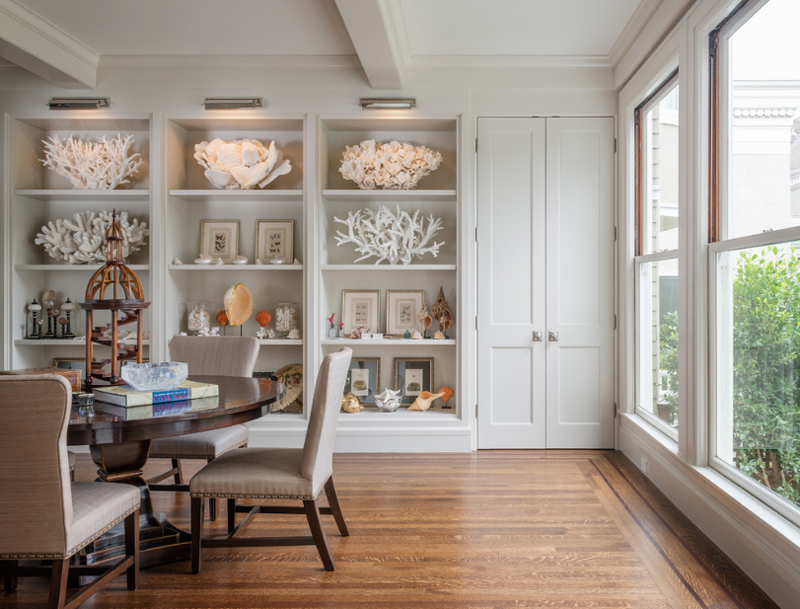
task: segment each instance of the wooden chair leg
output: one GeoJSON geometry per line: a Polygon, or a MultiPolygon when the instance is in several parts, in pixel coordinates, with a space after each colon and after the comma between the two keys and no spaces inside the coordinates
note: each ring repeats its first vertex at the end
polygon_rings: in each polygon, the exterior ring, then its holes
{"type": "MultiPolygon", "coordinates": [[[[209,498],[209,521],[217,521],[217,498],[209,498]]],[[[207,463],[211,463],[213,460],[213,458],[207,460],[207,463]]]]}
{"type": "Polygon", "coordinates": [[[75,468],[71,469],[69,473],[71,483],[75,481],[75,474],[74,469],[75,468]]]}
{"type": "Polygon", "coordinates": [[[229,498],[227,501],[227,512],[228,534],[232,533],[236,525],[236,500],[233,498],[229,498]]]}
{"type": "Polygon", "coordinates": [[[133,556],[134,560],[132,565],[126,570],[127,584],[127,589],[131,591],[137,589],[139,585],[139,519],[139,510],[137,509],[125,519],[124,523],[125,533],[125,548],[126,556],[133,556]]]}
{"type": "Polygon", "coordinates": [[[50,593],[48,604],[48,609],[63,609],[65,605],[69,565],[69,558],[61,560],[54,560],[52,569],[50,593]]]}
{"type": "Polygon", "coordinates": [[[174,477],[174,484],[183,484],[183,477],[181,463],[179,459],[171,459],[172,468],[176,470],[174,477]]]}
{"type": "Polygon", "coordinates": [[[335,571],[335,565],[327,543],[327,540],[321,522],[319,510],[316,500],[304,500],[303,502],[307,518],[312,535],[326,571],[335,571]]]}
{"type": "MultiPolygon", "coordinates": [[[[10,593],[16,590],[17,584],[17,577],[13,575],[5,575],[3,579],[4,579],[4,590],[6,593],[10,593]]],[[[0,569],[5,568],[10,568],[12,569],[18,566],[18,560],[9,560],[7,561],[0,561],[0,569]]]]}
{"type": "Polygon", "coordinates": [[[325,491],[332,514],[342,536],[349,536],[349,532],[343,515],[340,507],[334,486],[333,479],[331,476],[325,485],[325,491]]]}
{"type": "Polygon", "coordinates": [[[205,500],[202,498],[191,498],[191,572],[197,575],[200,571],[202,542],[205,500]]]}

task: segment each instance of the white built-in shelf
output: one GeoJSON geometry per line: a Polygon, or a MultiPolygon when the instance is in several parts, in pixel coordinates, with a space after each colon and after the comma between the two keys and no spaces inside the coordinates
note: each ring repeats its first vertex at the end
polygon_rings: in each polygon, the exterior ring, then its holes
{"type": "Polygon", "coordinates": [[[60,200],[58,201],[87,201],[91,200],[128,201],[148,201],[150,196],[150,191],[143,189],[119,190],[84,190],[62,189],[16,189],[14,194],[44,201],[60,200]]]}
{"type": "Polygon", "coordinates": [[[377,265],[364,263],[366,264],[325,264],[321,265],[321,270],[329,272],[350,272],[355,271],[360,272],[371,271],[375,272],[396,271],[457,271],[456,264],[421,264],[399,265],[381,264],[377,265]]]}
{"type": "Polygon", "coordinates": [[[263,346],[303,346],[303,339],[259,339],[259,344],[263,346]]]}
{"type": "MultiPolygon", "coordinates": [[[[82,272],[93,272],[98,270],[103,265],[97,264],[88,265],[54,264],[14,264],[14,270],[19,271],[59,271],[82,272]]],[[[140,272],[149,270],[149,265],[143,264],[132,264],[127,265],[130,270],[140,272]]]]}
{"type": "Polygon", "coordinates": [[[324,189],[321,194],[329,201],[361,201],[365,200],[389,202],[418,201],[448,201],[455,202],[457,198],[457,190],[361,190],[339,189],[324,189]]]}
{"type": "Polygon", "coordinates": [[[303,264],[291,265],[275,265],[265,264],[261,265],[249,264],[228,264],[218,265],[212,264],[204,265],[190,264],[177,265],[169,264],[169,271],[193,271],[210,272],[235,269],[237,271],[261,271],[265,272],[278,271],[302,271],[303,264]]]}
{"type": "Polygon", "coordinates": [[[303,196],[303,189],[241,190],[192,189],[173,189],[168,191],[170,196],[177,197],[185,200],[198,201],[210,201],[214,200],[235,201],[302,200],[303,196]]]}
{"type": "Polygon", "coordinates": [[[433,346],[452,346],[456,344],[456,339],[441,339],[443,340],[429,339],[418,340],[412,339],[351,339],[323,339],[320,343],[324,346],[401,346],[409,347],[414,346],[427,348],[433,346]]]}
{"type": "MultiPolygon", "coordinates": [[[[84,337],[79,339],[18,339],[14,340],[14,344],[20,346],[85,346],[85,341],[84,337]]],[[[135,345],[135,341],[120,341],[125,345],[135,345]]],[[[144,339],[142,343],[144,345],[149,345],[149,339],[144,339]]],[[[99,343],[94,344],[99,345],[99,343]]]]}

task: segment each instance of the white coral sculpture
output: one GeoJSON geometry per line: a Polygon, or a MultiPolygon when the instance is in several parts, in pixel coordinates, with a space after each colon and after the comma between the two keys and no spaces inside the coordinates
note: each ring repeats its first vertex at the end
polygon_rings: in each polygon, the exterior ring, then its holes
{"type": "Polygon", "coordinates": [[[71,135],[63,141],[56,134],[47,141],[43,140],[45,147],[45,159],[40,159],[44,166],[69,179],[74,189],[89,190],[111,190],[120,185],[129,183],[128,177],[137,172],[142,163],[139,153],[129,154],[135,138],[131,135],[126,135],[124,139],[118,133],[116,137],[108,141],[104,135],[95,142],[86,142],[71,135]]]}
{"type": "Polygon", "coordinates": [[[378,188],[400,190],[414,189],[421,179],[437,169],[442,161],[442,155],[424,146],[415,146],[409,143],[403,143],[396,141],[377,145],[375,140],[365,140],[356,145],[346,147],[343,153],[339,171],[345,179],[352,180],[363,190],[372,190],[378,188]]]}
{"type": "Polygon", "coordinates": [[[347,233],[336,231],[337,247],[350,242],[356,245],[356,251],[363,255],[355,261],[358,262],[376,256],[376,265],[385,260],[392,264],[401,263],[408,266],[414,258],[421,258],[427,253],[431,253],[435,258],[444,242],[438,243],[433,239],[442,228],[441,219],[435,219],[431,214],[425,227],[425,219],[418,210],[412,215],[398,207],[395,214],[384,205],[376,212],[372,208],[349,212],[346,220],[334,217],[335,221],[347,226],[347,233]]]}
{"type": "MultiPolygon", "coordinates": [[[[73,219],[59,219],[48,223],[36,237],[35,244],[42,245],[52,258],[71,264],[106,262],[105,245],[105,236],[112,222],[112,212],[104,210],[98,213],[90,211],[74,213],[73,219]]],[[[149,234],[147,224],[136,219],[129,222],[127,212],[121,212],[117,217],[117,222],[123,233],[123,254],[126,258],[130,254],[140,250],[146,243],[145,239],[149,234]]]]}
{"type": "Polygon", "coordinates": [[[206,170],[203,175],[218,189],[239,190],[253,189],[257,186],[262,189],[278,177],[290,173],[292,168],[289,159],[283,159],[283,154],[275,145],[274,141],[270,142],[269,147],[265,147],[260,141],[247,139],[228,141],[217,138],[209,142],[204,141],[195,145],[194,157],[206,170]]]}

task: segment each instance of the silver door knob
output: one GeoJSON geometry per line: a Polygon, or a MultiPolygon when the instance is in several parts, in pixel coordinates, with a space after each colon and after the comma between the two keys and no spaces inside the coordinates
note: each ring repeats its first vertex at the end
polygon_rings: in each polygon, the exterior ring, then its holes
{"type": "Polygon", "coordinates": [[[541,342],[543,338],[542,332],[538,331],[533,331],[533,341],[536,342],[541,342]]]}
{"type": "Polygon", "coordinates": [[[557,342],[558,340],[558,332],[550,331],[548,333],[548,340],[551,342],[557,342]]]}

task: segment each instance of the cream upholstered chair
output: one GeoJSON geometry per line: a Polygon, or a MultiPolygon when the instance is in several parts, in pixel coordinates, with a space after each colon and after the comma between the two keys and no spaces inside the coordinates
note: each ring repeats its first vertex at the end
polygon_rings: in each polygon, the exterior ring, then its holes
{"type": "Polygon", "coordinates": [[[320,369],[303,449],[257,448],[245,448],[228,453],[208,464],[190,480],[192,538],[191,547],[192,573],[200,573],[201,547],[250,547],[256,545],[270,546],[316,544],[326,570],[333,571],[335,567],[320,520],[320,513],[333,515],[342,537],[349,534],[335,491],[332,476],[332,457],[335,434],[345,381],[352,353],[348,347],[326,357],[320,369]],[[305,513],[312,533],[312,537],[266,538],[236,538],[256,513],[305,513]],[[204,498],[228,498],[228,536],[221,538],[202,538],[204,498]],[[303,508],[277,505],[261,506],[236,506],[236,498],[303,500],[303,508]],[[316,500],[324,487],[330,508],[320,508],[316,500]],[[250,513],[236,526],[236,511],[250,513]]]}
{"type": "MultiPolygon", "coordinates": [[[[254,337],[189,337],[177,336],[170,341],[170,357],[172,361],[187,362],[189,375],[215,375],[245,377],[252,377],[259,351],[259,341],[254,337]]],[[[147,481],[151,490],[188,491],[189,487],[184,483],[179,459],[203,459],[209,462],[230,450],[247,445],[250,436],[246,425],[236,425],[219,429],[152,440],[149,454],[150,458],[168,458],[172,460],[172,468],[147,481]],[[173,486],[156,484],[171,476],[175,477],[173,486]]],[[[216,501],[211,501],[209,507],[211,520],[216,520],[216,501]]]]}
{"type": "Polygon", "coordinates": [[[71,406],[71,387],[65,379],[56,375],[0,376],[0,459],[4,465],[0,469],[0,571],[7,594],[15,590],[18,575],[51,575],[49,608],[74,608],[116,576],[126,571],[128,590],[138,587],[140,490],[127,484],[96,482],[70,482],[66,438],[71,406]],[[98,574],[98,567],[70,566],[70,557],[123,519],[125,526],[125,556],[98,574]],[[66,595],[68,574],[101,575],[95,581],[81,588],[67,600],[66,595]],[[20,567],[19,560],[52,560],[52,566],[20,567]]]}

